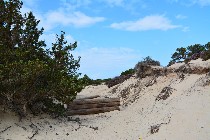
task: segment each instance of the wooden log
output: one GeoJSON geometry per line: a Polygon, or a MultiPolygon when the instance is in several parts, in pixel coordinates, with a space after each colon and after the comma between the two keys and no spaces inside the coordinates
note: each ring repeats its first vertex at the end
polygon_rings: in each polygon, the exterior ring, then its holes
{"type": "Polygon", "coordinates": [[[120,102],[108,102],[106,103],[89,104],[69,104],[68,107],[69,110],[76,110],[85,109],[96,108],[109,107],[120,106],[120,102]]]}
{"type": "Polygon", "coordinates": [[[77,100],[90,99],[92,99],[100,97],[99,95],[95,95],[93,96],[86,97],[79,99],[75,99],[77,100]]]}
{"type": "Polygon", "coordinates": [[[108,112],[116,110],[120,110],[119,106],[114,106],[116,107],[107,107],[97,108],[87,109],[73,110],[69,110],[67,113],[67,115],[71,115],[69,116],[76,115],[83,115],[96,114],[101,113],[108,112]]]}
{"type": "Polygon", "coordinates": [[[75,104],[79,105],[86,104],[94,104],[103,103],[116,102],[120,102],[120,98],[107,98],[103,99],[78,99],[74,100],[71,104],[75,104]]]}

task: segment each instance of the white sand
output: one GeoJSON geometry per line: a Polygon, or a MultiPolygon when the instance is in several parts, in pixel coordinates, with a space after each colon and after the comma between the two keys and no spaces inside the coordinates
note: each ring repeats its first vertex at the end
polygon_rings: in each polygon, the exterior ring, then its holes
{"type": "MultiPolygon", "coordinates": [[[[210,59],[206,61],[202,61],[202,59],[198,58],[200,59],[192,60],[190,61],[189,64],[191,67],[201,67],[205,68],[210,67],[210,59]]],[[[169,70],[170,68],[173,69],[177,69],[181,66],[185,65],[185,63],[183,62],[181,63],[176,63],[170,66],[169,65],[169,70]]]]}
{"type": "MultiPolygon", "coordinates": [[[[79,119],[79,122],[73,121],[67,121],[67,119],[51,119],[47,116],[37,117],[32,117],[21,122],[19,122],[17,117],[13,114],[0,112],[0,140],[8,139],[21,140],[27,139],[35,134],[37,129],[39,133],[35,135],[33,139],[42,140],[92,140],[138,140],[140,137],[144,140],[180,140],[184,139],[188,140],[205,140],[210,139],[210,85],[205,85],[206,81],[210,80],[210,76],[206,74],[201,75],[191,74],[185,74],[184,80],[181,80],[176,73],[172,73],[166,76],[161,76],[156,79],[157,82],[151,86],[147,87],[144,85],[153,80],[153,77],[147,77],[140,80],[132,77],[123,83],[110,88],[104,85],[86,87],[78,96],[78,98],[95,95],[99,95],[102,97],[121,97],[122,95],[126,95],[121,100],[121,111],[114,111],[107,113],[93,115],[77,116],[72,116],[71,120],[79,119]],[[155,100],[165,86],[169,86],[173,89],[171,95],[165,100],[161,100],[159,101],[155,100]],[[157,125],[161,124],[157,133],[151,134],[151,126],[157,125]],[[12,126],[10,128],[3,132],[2,131],[9,126],[12,126]]],[[[198,60],[190,64],[198,64],[210,67],[210,65],[205,64],[201,64],[202,62],[198,60]]],[[[180,67],[178,66],[171,66],[174,68],[180,67]]]]}

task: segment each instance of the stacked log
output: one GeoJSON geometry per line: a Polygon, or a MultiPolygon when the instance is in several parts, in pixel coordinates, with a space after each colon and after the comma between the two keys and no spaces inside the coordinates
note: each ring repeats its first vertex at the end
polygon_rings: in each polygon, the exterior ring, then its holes
{"type": "Polygon", "coordinates": [[[68,105],[68,115],[83,115],[96,114],[101,113],[108,112],[116,110],[120,110],[119,105],[120,107],[120,98],[113,98],[97,99],[89,99],[85,98],[87,99],[78,99],[74,100],[71,104],[68,105]]]}

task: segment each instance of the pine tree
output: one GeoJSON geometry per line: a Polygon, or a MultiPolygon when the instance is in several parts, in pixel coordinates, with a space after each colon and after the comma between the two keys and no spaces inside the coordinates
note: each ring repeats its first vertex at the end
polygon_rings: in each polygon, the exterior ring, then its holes
{"type": "Polygon", "coordinates": [[[38,109],[44,109],[49,112],[59,114],[64,113],[64,107],[60,104],[54,104],[54,100],[64,103],[69,103],[75,98],[77,93],[83,88],[82,82],[79,80],[77,71],[79,67],[80,58],[75,59],[71,52],[77,47],[77,43],[69,44],[65,40],[65,33],[61,31],[61,36],[57,35],[55,44],[54,42],[51,50],[45,49],[46,45],[44,41],[40,40],[40,36],[43,34],[44,28],[38,29],[38,25],[40,21],[36,19],[32,12],[22,15],[20,11],[23,3],[18,0],[12,0],[6,1],[0,0],[0,88],[0,101],[4,100],[4,104],[12,109],[22,117],[26,115],[27,110],[31,109],[32,113],[38,109]],[[43,106],[41,107],[33,109],[38,104],[43,106]]]}

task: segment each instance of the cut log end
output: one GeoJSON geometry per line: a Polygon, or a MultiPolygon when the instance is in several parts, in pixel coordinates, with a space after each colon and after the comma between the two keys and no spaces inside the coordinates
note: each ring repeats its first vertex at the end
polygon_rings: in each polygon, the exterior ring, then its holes
{"type": "Polygon", "coordinates": [[[71,104],[68,105],[68,112],[67,114],[71,116],[72,115],[83,115],[96,114],[101,113],[108,112],[116,110],[120,110],[120,98],[113,98],[97,99],[89,99],[85,98],[87,99],[78,99],[74,100],[71,104]]]}

